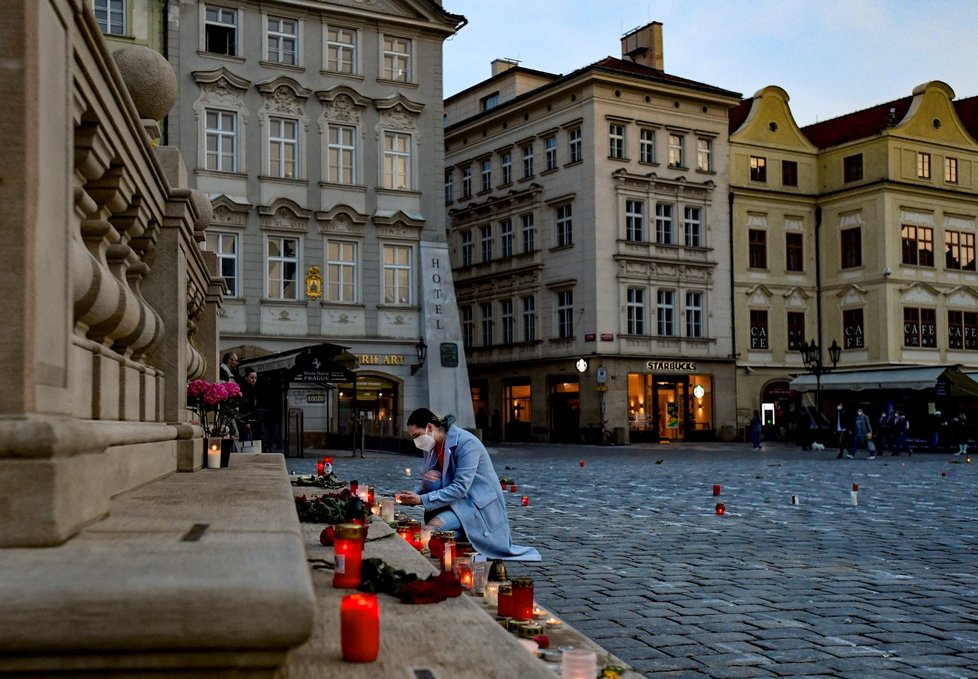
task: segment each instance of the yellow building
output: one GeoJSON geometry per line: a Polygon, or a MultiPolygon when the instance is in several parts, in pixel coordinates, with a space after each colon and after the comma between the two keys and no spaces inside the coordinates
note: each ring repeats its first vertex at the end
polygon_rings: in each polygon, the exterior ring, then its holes
{"type": "Polygon", "coordinates": [[[939,410],[950,391],[933,381],[934,370],[910,384],[898,368],[924,367],[974,370],[978,363],[978,297],[975,264],[978,146],[957,111],[971,117],[971,101],[955,102],[952,88],[936,80],[914,88],[913,95],[798,130],[789,110],[787,94],[777,87],[765,88],[731,114],[731,175],[735,292],[735,332],[738,361],[738,408],[742,416],[767,404],[765,422],[787,429],[810,424],[804,406],[813,406],[820,390],[822,414],[838,403],[868,405],[873,416],[898,407],[914,411],[920,423],[928,412],[939,410]],[[837,368],[816,392],[798,349],[812,339],[822,350],[823,365],[831,368],[827,349],[835,340],[842,349],[837,368]]]}

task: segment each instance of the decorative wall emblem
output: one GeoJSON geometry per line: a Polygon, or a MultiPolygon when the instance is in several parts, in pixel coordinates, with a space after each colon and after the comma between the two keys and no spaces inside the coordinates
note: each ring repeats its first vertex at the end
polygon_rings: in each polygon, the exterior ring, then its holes
{"type": "Polygon", "coordinates": [[[310,266],[307,270],[305,282],[306,286],[306,294],[307,298],[315,300],[320,298],[322,294],[322,280],[321,271],[319,266],[310,266]]]}

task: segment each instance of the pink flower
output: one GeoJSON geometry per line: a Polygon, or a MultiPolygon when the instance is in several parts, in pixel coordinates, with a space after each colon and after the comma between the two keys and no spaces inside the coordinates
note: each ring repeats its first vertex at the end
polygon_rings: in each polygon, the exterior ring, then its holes
{"type": "Polygon", "coordinates": [[[188,397],[196,399],[200,398],[204,394],[207,389],[208,385],[206,381],[198,379],[193,381],[188,384],[187,389],[188,397]]]}
{"type": "Polygon", "coordinates": [[[235,382],[225,382],[223,384],[228,398],[233,398],[242,396],[242,392],[239,385],[235,382]]]}

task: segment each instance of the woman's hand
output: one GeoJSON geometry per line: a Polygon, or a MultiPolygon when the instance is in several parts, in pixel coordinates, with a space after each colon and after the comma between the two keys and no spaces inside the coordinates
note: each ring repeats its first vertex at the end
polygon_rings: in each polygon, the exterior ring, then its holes
{"type": "Polygon", "coordinates": [[[420,496],[414,492],[408,491],[404,491],[395,494],[395,501],[399,504],[407,506],[416,506],[422,504],[420,496]]]}

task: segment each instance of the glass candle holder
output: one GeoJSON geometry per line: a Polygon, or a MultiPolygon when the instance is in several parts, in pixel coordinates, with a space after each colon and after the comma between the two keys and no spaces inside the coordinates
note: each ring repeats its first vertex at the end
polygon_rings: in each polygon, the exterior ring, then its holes
{"type": "Polygon", "coordinates": [[[220,437],[209,437],[208,442],[206,464],[207,469],[216,469],[220,468],[221,456],[221,441],[220,437]]]}
{"type": "Polygon", "coordinates": [[[357,593],[346,595],[342,598],[340,608],[342,658],[348,662],[373,662],[377,657],[379,650],[379,606],[376,595],[357,593]]]}
{"type": "Polygon", "coordinates": [[[433,531],[428,545],[431,558],[441,561],[443,552],[443,542],[445,535],[445,531],[433,531]]]}
{"type": "Polygon", "coordinates": [[[336,526],[334,537],[334,548],[335,568],[333,582],[334,588],[355,588],[359,586],[361,579],[362,549],[362,526],[354,524],[340,524],[336,526]]]}
{"type": "Polygon", "coordinates": [[[454,537],[444,537],[442,541],[442,570],[446,572],[452,571],[452,568],[454,563],[456,546],[454,537]]]}
{"type": "Polygon", "coordinates": [[[393,498],[382,498],[380,505],[380,515],[382,520],[389,522],[394,520],[395,506],[393,498]]]}
{"type": "Polygon", "coordinates": [[[513,617],[513,587],[509,584],[501,584],[498,589],[497,606],[497,615],[503,617],[513,617]]]}
{"type": "Polygon", "coordinates": [[[532,578],[522,577],[520,578],[515,578],[511,581],[512,595],[512,610],[511,617],[520,620],[533,620],[533,607],[534,585],[532,578]]]}
{"type": "Polygon", "coordinates": [[[472,572],[471,557],[459,556],[453,561],[453,572],[464,589],[468,590],[472,590],[472,572]]]}
{"type": "Polygon", "coordinates": [[[595,652],[582,649],[569,649],[563,652],[561,660],[561,675],[562,679],[593,679],[597,674],[597,660],[595,652]]]}
{"type": "Polygon", "coordinates": [[[486,585],[488,566],[484,559],[473,559],[472,564],[472,572],[473,576],[472,591],[478,595],[483,595],[486,585]]]}
{"type": "Polygon", "coordinates": [[[317,476],[325,476],[325,459],[320,459],[317,463],[317,476]]]}
{"type": "Polygon", "coordinates": [[[485,602],[490,608],[498,608],[498,591],[501,583],[496,582],[487,582],[485,586],[484,596],[485,602]]]}
{"type": "Polygon", "coordinates": [[[422,527],[420,535],[421,543],[421,551],[423,552],[429,549],[430,542],[432,535],[432,530],[426,527],[422,527]]]}

